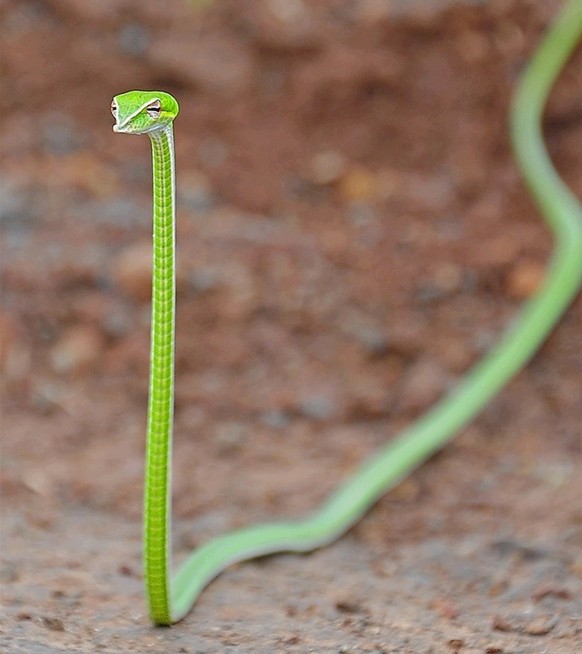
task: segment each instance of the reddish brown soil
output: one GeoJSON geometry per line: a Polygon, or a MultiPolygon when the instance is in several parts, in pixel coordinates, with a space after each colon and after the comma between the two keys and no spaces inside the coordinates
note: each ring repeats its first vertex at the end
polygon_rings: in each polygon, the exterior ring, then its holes
{"type": "MultiPolygon", "coordinates": [[[[306,513],[364,458],[427,408],[487,351],[540,281],[552,244],[511,160],[506,127],[510,94],[544,27],[557,9],[556,1],[494,0],[489,2],[334,0],[299,2],[217,1],[198,11],[188,1],[6,0],[2,4],[3,92],[1,96],[3,260],[2,326],[2,652],[34,654],[74,652],[236,653],[350,653],[572,654],[582,646],[581,303],[579,298],[536,358],[459,438],[387,496],[341,542],[309,556],[279,556],[232,568],[208,588],[187,620],[172,629],[153,629],[145,614],[140,577],[140,522],[149,320],[149,156],[147,140],[112,134],[109,102],[114,94],[133,88],[164,88],[178,95],[183,111],[176,123],[179,176],[179,304],[174,495],[176,557],[209,537],[236,526],[306,513]]],[[[549,147],[568,183],[582,196],[582,53],[577,53],[554,94],[545,126],[549,147]]]]}

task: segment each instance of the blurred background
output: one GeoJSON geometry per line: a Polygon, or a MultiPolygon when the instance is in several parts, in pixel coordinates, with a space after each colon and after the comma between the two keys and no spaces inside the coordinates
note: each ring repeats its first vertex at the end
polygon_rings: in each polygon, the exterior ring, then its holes
{"type": "MultiPolygon", "coordinates": [[[[9,619],[5,645],[10,652],[96,651],[168,651],[148,629],[141,601],[139,540],[149,338],[151,169],[148,139],[113,134],[109,107],[113,95],[135,88],[169,90],[182,105],[175,124],[178,180],[178,313],[174,500],[178,556],[213,534],[258,520],[302,514],[314,506],[366,456],[434,403],[485,353],[541,281],[552,243],[512,161],[506,129],[511,93],[528,58],[561,3],[529,0],[214,0],[3,0],[2,5],[1,177],[2,287],[0,310],[2,385],[2,479],[5,601],[9,619]]],[[[204,619],[218,631],[182,635],[211,653],[232,642],[242,651],[337,651],[342,646],[412,643],[412,651],[459,639],[494,647],[499,639],[528,653],[557,637],[570,653],[577,637],[567,616],[580,610],[582,515],[579,510],[582,365],[579,300],[534,361],[448,449],[388,496],[339,546],[304,560],[285,557],[239,569],[211,587],[192,624],[204,619]],[[534,627],[519,613],[534,602],[534,627]],[[402,594],[399,623],[389,605],[402,594]]],[[[546,118],[546,137],[557,166],[575,192],[582,196],[582,59],[579,51],[555,89],[546,118]]]]}

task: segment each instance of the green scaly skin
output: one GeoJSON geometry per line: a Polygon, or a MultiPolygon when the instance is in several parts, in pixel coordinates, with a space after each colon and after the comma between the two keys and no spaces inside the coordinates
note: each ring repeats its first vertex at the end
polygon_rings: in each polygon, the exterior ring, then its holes
{"type": "Polygon", "coordinates": [[[332,542],[349,529],[387,491],[454,437],[531,358],[582,286],[582,208],[563,183],[549,160],[541,135],[541,118],[548,92],[582,34],[582,0],[569,0],[541,45],[524,76],[514,104],[511,131],[516,157],[529,187],[553,233],[556,244],[544,283],[497,345],[445,399],[367,461],[312,515],[303,521],[274,523],[242,529],[216,538],[198,548],[180,566],[170,585],[170,477],[173,392],[175,298],[175,184],[172,122],[179,110],[173,97],[163,92],[132,91],[115,97],[112,106],[116,132],[148,134],[152,143],[154,195],[154,267],[151,364],[148,421],[145,506],[145,579],[151,619],[155,624],[168,625],[181,620],[190,610],[203,588],[218,574],[232,563],[282,551],[306,552],[332,542]]]}

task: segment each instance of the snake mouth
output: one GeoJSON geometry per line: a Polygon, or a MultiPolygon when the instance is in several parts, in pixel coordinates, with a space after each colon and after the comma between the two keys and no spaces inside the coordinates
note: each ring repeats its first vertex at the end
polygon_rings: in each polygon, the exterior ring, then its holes
{"type": "Polygon", "coordinates": [[[137,134],[148,134],[155,131],[163,129],[164,125],[157,124],[153,124],[142,128],[137,128],[131,124],[129,120],[119,124],[114,124],[112,128],[114,133],[137,134]]]}
{"type": "Polygon", "coordinates": [[[115,123],[112,128],[114,133],[135,133],[136,130],[133,128],[129,120],[119,123],[115,123]]]}

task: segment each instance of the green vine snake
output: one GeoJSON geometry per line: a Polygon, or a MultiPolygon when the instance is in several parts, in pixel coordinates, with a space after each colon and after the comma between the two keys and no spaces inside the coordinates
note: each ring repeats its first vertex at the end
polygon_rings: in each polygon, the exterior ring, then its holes
{"type": "Polygon", "coordinates": [[[558,176],[546,152],[541,135],[541,117],[549,91],[582,34],[582,0],[568,0],[539,47],[523,77],[513,105],[511,131],[515,154],[525,179],[554,236],[555,246],[544,283],[494,349],[480,361],[448,396],[362,465],[310,516],[303,520],[275,523],[245,528],[217,537],[195,550],[170,578],[171,522],[170,489],[174,388],[175,270],[175,183],[173,121],[179,110],[177,100],[163,91],[131,91],[114,97],[111,108],[115,119],[114,132],[149,135],[151,141],[153,166],[153,277],[152,322],[145,489],[144,530],[144,577],[151,619],[157,625],[169,625],[184,618],[206,585],[232,563],[282,551],[305,552],[327,545],[342,535],[388,490],[453,438],[530,359],[580,289],[582,278],[582,208],[558,176]]]}

